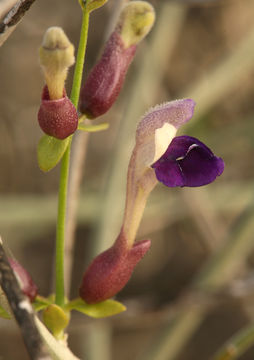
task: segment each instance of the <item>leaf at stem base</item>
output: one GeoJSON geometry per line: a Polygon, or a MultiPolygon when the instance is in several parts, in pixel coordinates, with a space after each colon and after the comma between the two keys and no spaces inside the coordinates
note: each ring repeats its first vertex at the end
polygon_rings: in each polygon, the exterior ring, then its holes
{"type": "Polygon", "coordinates": [[[88,304],[80,298],[77,298],[66,305],[68,310],[75,310],[94,318],[102,318],[112,316],[120,313],[126,310],[126,307],[121,303],[117,301],[113,300],[107,300],[99,303],[93,304],[88,304]]]}

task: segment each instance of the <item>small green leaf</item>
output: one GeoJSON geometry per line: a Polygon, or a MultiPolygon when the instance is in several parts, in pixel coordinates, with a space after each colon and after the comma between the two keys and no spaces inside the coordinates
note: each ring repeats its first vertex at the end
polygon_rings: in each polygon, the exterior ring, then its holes
{"type": "Polygon", "coordinates": [[[0,317],[6,319],[11,319],[11,315],[4,309],[0,306],[0,317]]]}
{"type": "Polygon", "coordinates": [[[69,312],[63,310],[62,308],[55,304],[51,304],[44,310],[43,315],[43,321],[48,328],[56,338],[61,338],[62,335],[64,330],[67,326],[69,322],[70,316],[69,317],[69,312]]]}
{"type": "Polygon", "coordinates": [[[66,308],[69,310],[75,310],[94,318],[102,318],[112,316],[120,313],[126,310],[126,307],[121,303],[117,301],[113,300],[108,300],[95,304],[88,304],[80,298],[79,298],[72,301],[68,304],[67,303],[66,308]]]}
{"type": "Polygon", "coordinates": [[[90,12],[103,6],[108,0],[88,0],[87,3],[86,8],[87,6],[87,11],[90,12]]]}
{"type": "Polygon", "coordinates": [[[102,124],[93,125],[89,125],[81,124],[78,126],[78,130],[80,130],[88,132],[97,132],[107,130],[109,128],[109,124],[107,123],[100,123],[102,124]]]}
{"type": "Polygon", "coordinates": [[[49,171],[55,167],[61,159],[64,154],[67,147],[69,143],[70,138],[69,137],[63,140],[60,140],[50,136],[46,135],[44,135],[40,140],[38,146],[37,153],[38,159],[38,163],[41,170],[45,172],[49,171]]]}

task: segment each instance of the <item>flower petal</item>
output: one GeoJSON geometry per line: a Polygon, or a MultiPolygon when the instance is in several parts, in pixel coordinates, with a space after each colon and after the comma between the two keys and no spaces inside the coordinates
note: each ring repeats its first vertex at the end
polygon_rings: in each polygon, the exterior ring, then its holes
{"type": "Polygon", "coordinates": [[[208,184],[214,181],[224,170],[224,163],[222,159],[215,156],[207,146],[195,138],[187,136],[180,136],[173,139],[167,150],[161,158],[151,166],[155,169],[155,173],[158,180],[167,186],[171,187],[182,186],[196,187],[208,184]]]}
{"type": "Polygon", "coordinates": [[[178,128],[192,118],[195,105],[195,102],[191,99],[183,99],[162,104],[150,109],[142,118],[137,128],[136,135],[136,144],[143,166],[150,166],[163,155],[174,137],[178,128]]]}

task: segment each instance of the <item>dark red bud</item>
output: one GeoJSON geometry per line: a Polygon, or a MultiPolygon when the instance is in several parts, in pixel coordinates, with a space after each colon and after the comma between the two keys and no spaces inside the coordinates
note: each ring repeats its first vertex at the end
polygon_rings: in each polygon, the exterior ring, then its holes
{"type": "Polygon", "coordinates": [[[64,139],[70,135],[74,133],[78,126],[78,116],[77,111],[74,106],[70,100],[66,95],[65,89],[62,99],[52,100],[50,99],[48,89],[46,85],[43,90],[42,97],[41,105],[38,114],[38,118],[39,124],[41,128],[47,135],[52,136],[58,139],[64,139]]]}
{"type": "Polygon", "coordinates": [[[14,272],[19,284],[22,291],[25,295],[29,297],[30,301],[33,302],[38,292],[38,288],[33,281],[30,275],[17,261],[10,258],[8,260],[14,272]]]}
{"type": "Polygon", "coordinates": [[[134,244],[134,245],[130,250],[120,249],[117,243],[107,250],[95,258],[84,274],[79,294],[82,299],[89,303],[97,303],[110,298],[117,294],[126,284],[130,278],[136,265],[143,257],[150,247],[150,240],[144,240],[134,244]]]}
{"type": "Polygon", "coordinates": [[[116,31],[114,31],[107,42],[101,58],[91,71],[84,86],[81,91],[80,96],[80,111],[85,114],[90,118],[95,118],[107,112],[116,100],[119,94],[123,84],[127,70],[135,54],[136,49],[136,45],[132,45],[126,49],[120,36],[116,31]]]}

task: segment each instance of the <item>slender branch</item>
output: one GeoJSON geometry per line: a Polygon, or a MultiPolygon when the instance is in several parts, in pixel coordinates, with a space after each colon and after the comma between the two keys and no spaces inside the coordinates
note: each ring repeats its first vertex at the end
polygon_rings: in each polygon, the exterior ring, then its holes
{"type": "MultiPolygon", "coordinates": [[[[20,21],[31,6],[35,0],[19,0],[13,5],[12,5],[11,9],[8,9],[7,12],[0,21],[0,46],[4,43],[20,21]]],[[[5,4],[0,5],[0,19],[2,16],[3,12],[7,9],[8,5],[8,3],[3,3],[5,4]]]]}
{"type": "Polygon", "coordinates": [[[34,360],[51,360],[51,357],[47,354],[37,328],[35,324],[35,320],[33,310],[31,305],[28,299],[22,292],[20,288],[17,280],[8,261],[7,257],[3,248],[2,242],[0,237],[0,284],[8,300],[10,307],[19,326],[23,337],[24,342],[31,359],[34,360]]]}
{"type": "Polygon", "coordinates": [[[80,90],[82,78],[86,50],[88,33],[89,23],[89,14],[84,8],[83,13],[83,15],[81,29],[80,38],[77,56],[74,74],[73,80],[73,84],[70,98],[76,108],[77,108],[78,104],[80,90]]]}
{"type": "MultiPolygon", "coordinates": [[[[77,221],[76,217],[77,213],[77,202],[82,175],[81,164],[84,163],[85,159],[86,148],[88,143],[89,133],[77,132],[74,137],[74,152],[72,158],[73,160],[71,166],[71,170],[70,183],[68,189],[68,217],[66,223],[66,246],[65,250],[66,262],[66,277],[65,282],[67,289],[67,295],[70,290],[70,284],[72,264],[72,254],[75,230],[77,221]]],[[[79,96],[81,85],[87,42],[89,23],[89,15],[84,8],[81,30],[80,39],[74,75],[71,95],[71,99],[76,109],[78,105],[79,96]]]]}
{"type": "MultiPolygon", "coordinates": [[[[61,165],[60,184],[59,183],[58,212],[56,242],[56,303],[60,306],[64,306],[64,297],[65,293],[64,288],[64,254],[65,232],[65,226],[67,207],[68,180],[69,174],[70,152],[72,138],[62,159],[61,165]]],[[[70,98],[76,108],[77,108],[81,83],[87,40],[89,20],[89,15],[84,8],[79,45],[74,75],[72,90],[70,98]]]]}
{"type": "MultiPolygon", "coordinates": [[[[36,315],[35,318],[35,323],[46,347],[51,355],[53,360],[81,360],[75,356],[70,350],[65,343],[56,339],[39,319],[36,315]]],[[[40,359],[43,360],[45,359],[40,359]]]]}
{"type": "Polygon", "coordinates": [[[70,152],[71,140],[62,159],[61,164],[60,182],[59,186],[58,205],[57,232],[56,230],[56,293],[56,297],[55,302],[60,306],[64,306],[64,251],[65,229],[66,210],[67,202],[67,190],[68,186],[69,166],[70,152]]]}

